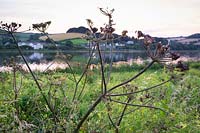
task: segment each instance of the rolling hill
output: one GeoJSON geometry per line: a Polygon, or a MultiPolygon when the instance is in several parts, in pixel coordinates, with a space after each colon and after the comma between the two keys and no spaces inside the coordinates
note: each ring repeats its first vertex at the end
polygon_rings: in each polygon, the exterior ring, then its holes
{"type": "MultiPolygon", "coordinates": [[[[86,36],[85,34],[79,33],[62,33],[58,34],[53,34],[48,36],[55,41],[60,41],[68,39],[82,38],[86,36]]],[[[48,38],[46,36],[42,36],[38,39],[45,40],[48,38]]]]}
{"type": "Polygon", "coordinates": [[[172,41],[185,45],[200,45],[200,33],[196,33],[189,36],[183,37],[178,37],[168,38],[168,40],[172,41]]]}

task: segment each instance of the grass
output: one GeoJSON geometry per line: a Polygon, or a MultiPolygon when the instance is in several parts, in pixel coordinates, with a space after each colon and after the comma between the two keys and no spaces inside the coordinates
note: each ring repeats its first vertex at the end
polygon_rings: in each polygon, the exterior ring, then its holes
{"type": "MultiPolygon", "coordinates": [[[[147,93],[145,92],[134,95],[134,99],[132,103],[137,104],[143,104],[150,101],[149,105],[153,105],[161,108],[168,112],[167,114],[158,110],[144,108],[138,109],[135,107],[128,107],[126,113],[136,110],[135,111],[126,115],[122,121],[120,128],[120,132],[152,132],[156,133],[161,132],[177,132],[182,133],[193,132],[195,133],[200,131],[200,98],[199,100],[200,92],[200,70],[199,72],[200,63],[196,63],[190,62],[190,70],[183,75],[181,73],[177,73],[179,78],[172,81],[158,88],[153,89],[147,93]],[[148,94],[150,98],[144,97],[148,94]]],[[[72,81],[72,75],[68,69],[64,70],[60,70],[43,73],[36,73],[43,88],[43,91],[51,102],[52,105],[57,108],[61,122],[64,126],[68,127],[68,132],[71,132],[79,120],[86,112],[96,98],[101,93],[100,86],[101,86],[100,73],[98,69],[88,72],[87,84],[84,92],[77,103],[73,104],[70,103],[74,89],[74,84],[72,81]],[[74,108],[73,112],[68,118],[69,111],[74,108]]],[[[22,86],[16,102],[20,109],[19,119],[28,123],[36,126],[31,129],[32,131],[43,132],[53,131],[54,127],[54,124],[51,119],[52,118],[51,114],[44,101],[37,89],[29,74],[25,73],[22,77],[22,86]]],[[[19,125],[16,121],[14,103],[13,99],[14,95],[12,88],[13,77],[12,73],[0,73],[0,132],[17,132],[19,125]]],[[[115,132],[106,116],[109,112],[114,121],[116,120],[124,106],[120,104],[115,104],[108,101],[100,103],[81,128],[81,132],[115,132]],[[112,109],[108,112],[105,106],[110,106],[112,109]]],[[[116,90],[115,93],[123,93],[134,87],[138,87],[138,89],[143,89],[161,82],[169,78],[169,74],[164,71],[161,66],[156,64],[145,73],[126,87],[121,87],[116,90]]],[[[108,86],[108,88],[127,79],[135,74],[145,66],[134,65],[132,66],[124,66],[113,68],[113,72],[111,75],[111,80],[108,86]]],[[[81,71],[80,66],[74,66],[75,74],[76,77],[80,77],[81,71]]],[[[17,72],[17,86],[20,86],[21,73],[17,72]]],[[[127,97],[115,97],[114,100],[126,101],[127,97]]],[[[60,124],[57,131],[61,130],[60,124]]],[[[80,85],[80,88],[83,84],[83,80],[80,85]]]]}
{"type": "Polygon", "coordinates": [[[89,42],[85,39],[77,38],[73,39],[70,39],[70,40],[74,45],[87,44],[89,42]]]}
{"type": "Polygon", "coordinates": [[[75,38],[73,39],[68,39],[59,41],[59,43],[64,44],[68,44],[69,42],[73,44],[73,46],[78,46],[89,43],[87,41],[87,40],[79,38],[75,38]]]}

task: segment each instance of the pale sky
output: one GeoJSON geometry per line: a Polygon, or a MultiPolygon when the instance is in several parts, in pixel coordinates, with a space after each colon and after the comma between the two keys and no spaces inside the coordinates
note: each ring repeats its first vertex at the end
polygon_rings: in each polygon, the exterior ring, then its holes
{"type": "Polygon", "coordinates": [[[0,21],[10,22],[14,21],[23,24],[23,29],[27,29],[34,23],[38,23],[48,21],[52,21],[52,23],[48,30],[49,33],[65,33],[67,29],[72,27],[87,26],[85,19],[89,18],[93,21],[95,26],[99,28],[101,26],[107,21],[106,17],[99,12],[98,7],[108,8],[110,9],[114,8],[113,18],[116,25],[114,28],[116,29],[116,33],[121,33],[122,30],[129,30],[129,35],[133,35],[136,30],[141,30],[150,35],[155,36],[175,36],[188,35],[200,32],[200,0],[0,0],[0,21]]]}

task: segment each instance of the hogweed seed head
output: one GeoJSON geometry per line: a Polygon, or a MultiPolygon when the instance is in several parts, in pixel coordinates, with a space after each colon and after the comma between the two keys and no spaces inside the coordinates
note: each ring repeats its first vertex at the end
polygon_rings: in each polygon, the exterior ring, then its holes
{"type": "Polygon", "coordinates": [[[4,22],[2,20],[0,23],[0,29],[10,32],[15,32],[19,29],[17,28],[20,28],[22,25],[15,22],[11,22],[10,24],[6,23],[2,23],[4,22]]]}
{"type": "Polygon", "coordinates": [[[51,22],[52,21],[47,21],[47,22],[36,24],[32,24],[32,28],[40,32],[45,33],[48,27],[50,26],[51,22]]]}
{"type": "Polygon", "coordinates": [[[123,31],[122,32],[122,36],[125,37],[126,37],[128,32],[129,31],[125,30],[123,31]]]}

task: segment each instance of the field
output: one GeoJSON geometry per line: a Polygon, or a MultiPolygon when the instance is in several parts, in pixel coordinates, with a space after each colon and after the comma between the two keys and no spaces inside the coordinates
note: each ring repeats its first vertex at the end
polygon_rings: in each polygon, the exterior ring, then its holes
{"type": "MultiPolygon", "coordinates": [[[[38,80],[42,87],[42,91],[50,102],[60,118],[59,122],[53,120],[54,118],[51,112],[48,108],[41,94],[29,73],[21,73],[17,70],[16,73],[8,73],[6,72],[0,73],[0,132],[15,132],[20,131],[49,132],[56,131],[61,132],[63,126],[66,128],[68,132],[72,132],[78,122],[84,115],[101,92],[100,88],[101,82],[99,68],[95,67],[87,72],[87,78],[81,82],[77,93],[81,93],[81,89],[86,81],[86,85],[84,91],[77,100],[72,103],[74,88],[73,75],[69,69],[62,70],[50,71],[45,73],[35,72],[37,76],[38,80]]],[[[180,72],[176,73],[176,78],[159,87],[153,89],[149,91],[131,95],[133,99],[130,104],[135,104],[153,106],[161,108],[163,110],[150,108],[140,108],[136,106],[128,106],[118,131],[123,133],[130,132],[148,132],[159,133],[161,132],[196,133],[200,131],[200,69],[200,63],[196,62],[189,62],[190,70],[184,73],[180,72]]],[[[81,127],[80,132],[109,132],[111,133],[115,131],[108,118],[108,113],[115,123],[118,120],[121,112],[125,105],[103,100],[90,115],[89,117],[81,127]]],[[[157,64],[156,64],[138,78],[129,84],[119,88],[114,93],[119,93],[126,92],[130,89],[136,88],[140,90],[159,83],[168,80],[171,74],[157,64]]],[[[124,65],[113,68],[108,88],[121,82],[138,73],[144,66],[134,64],[131,66],[124,65]]],[[[82,70],[80,66],[85,64],[76,63],[73,67],[77,78],[81,76],[82,70]]],[[[114,97],[113,99],[125,102],[129,96],[125,96],[123,97],[114,97]]]]}
{"type": "MultiPolygon", "coordinates": [[[[62,33],[58,34],[53,34],[48,36],[55,41],[60,41],[68,39],[81,38],[85,37],[85,34],[77,33],[62,33]]],[[[45,36],[40,37],[41,40],[45,40],[48,38],[45,36]]]]}
{"type": "MultiPolygon", "coordinates": [[[[19,55],[3,52],[0,62],[0,132],[14,132],[61,133],[124,133],[200,133],[200,63],[197,59],[199,55],[192,51],[192,55],[193,61],[187,62],[190,58],[185,58],[181,54],[173,50],[198,50],[200,47],[199,42],[200,34],[195,34],[185,37],[167,38],[153,37],[149,34],[156,32],[157,35],[162,36],[167,31],[161,31],[167,28],[157,27],[160,17],[157,17],[156,23],[148,23],[150,21],[138,22],[143,25],[138,25],[144,32],[136,29],[136,35],[127,36],[128,32],[135,27],[124,26],[128,28],[117,34],[118,29],[113,16],[115,9],[101,8],[100,6],[99,11],[107,18],[107,22],[101,26],[91,19],[86,19],[88,27],[71,28],[66,32],[81,32],[77,33],[46,34],[52,21],[33,24],[27,21],[22,22],[33,26],[29,28],[38,32],[38,34],[28,33],[20,29],[24,25],[17,22],[9,22],[0,21],[0,33],[2,33],[2,38],[0,38],[0,47],[2,50],[13,49],[18,51],[19,55]],[[136,56],[132,52],[125,55],[128,50],[145,50],[146,53],[141,56],[136,56]],[[30,42],[30,46],[20,46],[20,42],[30,42]],[[81,54],[87,47],[86,43],[90,44],[89,48],[86,54],[81,54]],[[121,49],[123,50],[123,55],[117,52],[121,49]],[[34,47],[32,42],[39,42],[34,47]],[[32,50],[33,48],[38,50],[29,52],[28,49],[32,50]],[[74,54],[79,55],[73,59],[74,54]],[[87,35],[80,33],[84,33],[88,30],[87,35]],[[44,49],[40,54],[40,48],[44,49]],[[41,42],[48,45],[39,44],[41,42]],[[150,29],[146,28],[151,25],[150,29]],[[69,55],[66,51],[70,51],[69,55]]],[[[171,3],[152,3],[162,8],[156,8],[155,12],[148,13],[155,13],[164,14],[165,18],[172,15],[172,19],[178,15],[168,14],[159,9],[166,9],[160,5],[171,5],[171,3]]],[[[123,10],[117,13],[120,21],[132,23],[136,22],[131,20],[138,17],[119,18],[127,12],[123,10]]],[[[171,27],[173,33],[168,32],[165,36],[177,35],[181,32],[171,27]]],[[[180,9],[183,14],[185,9],[174,4],[170,11],[180,9]]],[[[139,15],[143,18],[149,18],[145,10],[140,10],[139,15]]],[[[38,17],[46,15],[51,16],[54,14],[47,10],[49,14],[43,14],[38,5],[37,8],[41,13],[38,17]]],[[[97,7],[98,4],[92,5],[86,5],[82,3],[82,8],[97,7]]],[[[146,8],[142,2],[141,7],[148,10],[152,6],[145,2],[146,8]]],[[[75,26],[80,19],[72,19],[68,18],[75,26]]],[[[173,26],[185,25],[182,21],[178,21],[173,26]]],[[[130,9],[120,2],[121,9],[130,9]]],[[[55,16],[56,22],[61,22],[60,18],[65,17],[55,16]]],[[[11,19],[10,14],[5,14],[5,20],[11,19]]],[[[27,5],[27,3],[20,2],[20,9],[24,9],[22,5],[27,5]]],[[[85,9],[79,8],[83,17],[85,9]]],[[[34,13],[28,12],[33,10],[26,10],[26,15],[34,13]]],[[[17,12],[13,12],[11,16],[16,16],[17,12]]],[[[133,2],[139,7],[141,4],[133,2]]],[[[190,18],[186,13],[185,18],[190,18]]],[[[39,3],[42,7],[45,3],[39,3]]],[[[34,5],[34,3],[28,3],[28,5],[34,5]]],[[[45,5],[55,5],[55,3],[49,4],[45,5]]],[[[30,9],[37,9],[34,7],[30,7],[30,9]]],[[[189,5],[186,2],[183,6],[189,5]]],[[[9,7],[4,8],[9,11],[9,7]]],[[[186,31],[189,29],[184,29],[181,31],[186,31]]],[[[25,16],[23,20],[27,20],[25,16]]],[[[70,15],[74,17],[77,15],[70,15]]]]}

